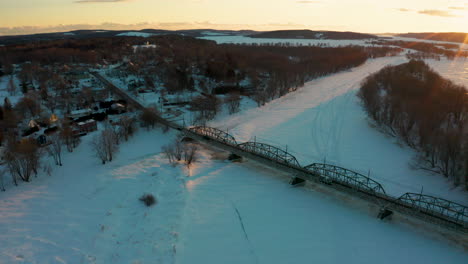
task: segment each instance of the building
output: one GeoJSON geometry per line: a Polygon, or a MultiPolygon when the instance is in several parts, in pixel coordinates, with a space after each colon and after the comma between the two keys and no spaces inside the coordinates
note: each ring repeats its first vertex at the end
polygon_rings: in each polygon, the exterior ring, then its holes
{"type": "Polygon", "coordinates": [[[91,119],[89,120],[77,123],[74,128],[73,131],[75,135],[77,135],[86,134],[97,130],[97,122],[93,119],[91,119]]]}

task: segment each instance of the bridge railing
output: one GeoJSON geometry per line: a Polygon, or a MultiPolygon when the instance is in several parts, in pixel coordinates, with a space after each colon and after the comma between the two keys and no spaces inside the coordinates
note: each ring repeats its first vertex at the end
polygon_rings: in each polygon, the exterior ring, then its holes
{"type": "Polygon", "coordinates": [[[398,202],[408,207],[414,208],[416,210],[432,214],[435,214],[441,217],[463,225],[468,226],[468,207],[448,200],[432,196],[414,193],[405,193],[397,199],[397,203],[398,202]]]}
{"type": "Polygon", "coordinates": [[[238,145],[236,140],[233,136],[228,133],[223,131],[216,128],[209,127],[205,126],[195,126],[197,127],[193,127],[189,128],[189,130],[195,133],[218,141],[227,144],[235,146],[238,145]]]}
{"type": "Polygon", "coordinates": [[[380,193],[385,195],[386,193],[384,189],[381,184],[374,180],[368,177],[356,172],[337,166],[327,164],[319,163],[314,163],[309,165],[304,167],[304,168],[317,174],[325,178],[325,179],[337,181],[348,185],[354,188],[365,191],[373,193],[380,193]]]}
{"type": "Polygon", "coordinates": [[[287,165],[297,167],[301,167],[295,156],[282,149],[268,144],[257,142],[244,142],[246,143],[239,144],[238,147],[244,150],[273,160],[287,165]]]}

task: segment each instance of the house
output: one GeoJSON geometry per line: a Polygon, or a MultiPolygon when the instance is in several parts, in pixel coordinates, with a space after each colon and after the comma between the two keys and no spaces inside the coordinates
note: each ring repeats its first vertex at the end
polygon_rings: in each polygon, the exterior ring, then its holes
{"type": "Polygon", "coordinates": [[[111,110],[112,110],[118,113],[122,113],[126,111],[126,106],[120,103],[115,103],[111,105],[111,110]]]}
{"type": "Polygon", "coordinates": [[[59,128],[56,126],[52,126],[44,130],[44,134],[48,136],[55,133],[59,131],[59,128]]]}
{"type": "Polygon", "coordinates": [[[31,128],[38,127],[39,129],[39,127],[38,123],[34,120],[30,120],[28,123],[29,128],[31,128]]]}
{"type": "Polygon", "coordinates": [[[53,113],[53,115],[52,113],[49,119],[50,123],[54,123],[58,121],[58,119],[57,115],[53,113]]]}
{"type": "Polygon", "coordinates": [[[93,119],[91,119],[89,120],[77,123],[74,128],[73,131],[75,135],[85,134],[91,132],[98,130],[97,129],[97,122],[93,119]]]}

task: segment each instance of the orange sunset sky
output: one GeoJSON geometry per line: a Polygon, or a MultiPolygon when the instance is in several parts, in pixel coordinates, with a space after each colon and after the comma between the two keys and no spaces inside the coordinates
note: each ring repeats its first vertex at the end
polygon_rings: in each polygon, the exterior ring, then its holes
{"type": "Polygon", "coordinates": [[[23,34],[29,33],[63,31],[78,29],[140,29],[147,28],[180,29],[202,28],[271,30],[276,29],[300,29],[352,31],[375,33],[395,32],[468,32],[468,0],[396,0],[388,1],[366,0],[323,0],[311,1],[289,0],[137,0],[0,0],[0,35],[23,34]]]}

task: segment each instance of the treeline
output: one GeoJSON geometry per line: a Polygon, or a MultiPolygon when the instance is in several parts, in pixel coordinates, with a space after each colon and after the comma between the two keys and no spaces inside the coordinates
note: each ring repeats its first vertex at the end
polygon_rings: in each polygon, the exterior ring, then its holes
{"type": "Polygon", "coordinates": [[[414,60],[398,66],[388,66],[365,79],[358,94],[363,103],[365,111],[384,131],[402,140],[409,146],[419,151],[418,165],[422,168],[437,172],[452,179],[456,185],[464,184],[468,189],[468,90],[463,86],[457,85],[449,80],[443,78],[423,62],[414,60]]]}
{"type": "Polygon", "coordinates": [[[425,58],[423,57],[429,58],[435,54],[441,56],[445,57],[449,59],[453,59],[459,57],[468,57],[468,51],[459,50],[460,46],[456,44],[438,43],[413,42],[403,41],[397,41],[379,40],[377,41],[372,41],[368,43],[372,44],[381,45],[386,45],[397,46],[406,49],[410,49],[418,51],[420,58],[425,58]]]}
{"type": "Polygon", "coordinates": [[[132,37],[124,38],[117,37],[113,38],[73,39],[36,42],[4,46],[0,46],[0,65],[20,64],[26,62],[34,62],[43,65],[51,65],[57,63],[85,63],[89,64],[102,63],[106,61],[109,63],[118,63],[126,55],[130,54],[132,50],[131,46],[142,42],[141,38],[132,37]]]}
{"type": "Polygon", "coordinates": [[[375,39],[379,38],[375,35],[352,32],[325,31],[298,30],[279,30],[275,31],[272,31],[253,34],[248,36],[254,38],[277,38],[284,39],[282,38],[291,39],[326,39],[345,40],[368,39],[375,39]]]}

